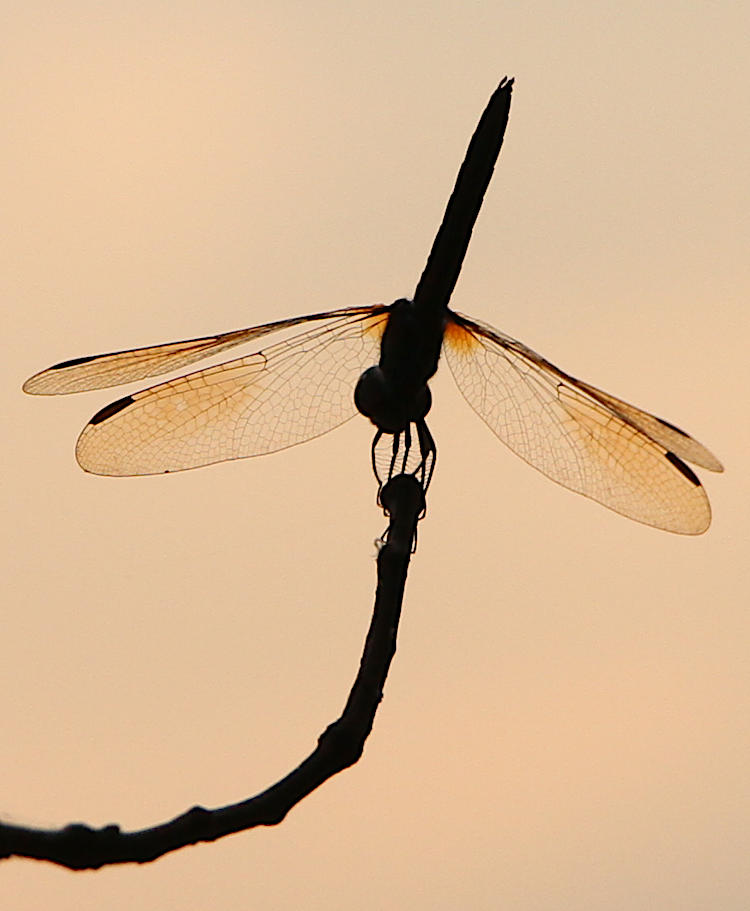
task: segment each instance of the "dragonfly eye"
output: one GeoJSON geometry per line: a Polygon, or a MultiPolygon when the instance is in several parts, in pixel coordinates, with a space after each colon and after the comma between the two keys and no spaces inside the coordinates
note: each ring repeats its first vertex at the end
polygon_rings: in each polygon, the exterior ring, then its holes
{"type": "Polygon", "coordinates": [[[362,373],[357,382],[354,393],[354,401],[359,412],[384,430],[391,429],[379,424],[389,398],[388,391],[388,383],[382,368],[378,366],[372,366],[362,373]]]}

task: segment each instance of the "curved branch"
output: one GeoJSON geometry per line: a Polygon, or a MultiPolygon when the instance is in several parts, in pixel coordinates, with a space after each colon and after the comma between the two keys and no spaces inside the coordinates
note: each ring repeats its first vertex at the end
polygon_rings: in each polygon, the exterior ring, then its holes
{"type": "Polygon", "coordinates": [[[188,845],[209,841],[257,826],[279,824],[295,805],[333,775],[358,762],[371,729],[396,645],[396,637],[408,567],[418,520],[424,509],[424,494],[418,481],[410,475],[398,475],[381,490],[381,500],[389,516],[389,527],[377,560],[378,581],[373,616],[366,640],[359,670],[342,715],[323,732],[314,751],[292,772],[262,793],[236,804],[210,810],[197,805],[169,822],[143,830],[124,832],[115,824],[96,829],[83,824],[72,824],[56,831],[0,824],[0,859],[15,856],[46,860],[74,870],[93,869],[112,864],[149,862],[188,845]]]}
{"type": "MultiPolygon", "coordinates": [[[[358,761],[371,730],[396,645],[396,637],[410,556],[416,539],[417,522],[424,513],[426,488],[434,466],[434,444],[425,424],[418,429],[422,460],[415,473],[421,477],[422,485],[414,474],[398,474],[381,488],[378,498],[390,519],[386,540],[378,555],[378,581],[374,611],[358,673],[342,715],[323,732],[314,751],[297,768],[266,791],[239,803],[211,810],[197,806],[164,824],[133,832],[123,832],[116,824],[97,829],[74,823],[56,831],[0,824],[0,858],[19,856],[49,861],[75,870],[99,868],[109,864],[149,862],[185,846],[219,838],[260,825],[275,825],[282,821],[290,809],[329,778],[358,761]]],[[[442,222],[415,293],[415,305],[430,330],[430,324],[440,323],[440,331],[431,334],[442,339],[442,318],[456,282],[481,204],[502,144],[509,111],[513,81],[503,79],[492,96],[473,135],[442,222]]],[[[373,445],[373,463],[378,477],[375,453],[378,437],[373,445]]]]}

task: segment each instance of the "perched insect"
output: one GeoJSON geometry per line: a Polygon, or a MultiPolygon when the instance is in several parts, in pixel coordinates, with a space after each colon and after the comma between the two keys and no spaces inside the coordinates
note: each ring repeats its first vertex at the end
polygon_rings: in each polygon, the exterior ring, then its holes
{"type": "MultiPolygon", "coordinates": [[[[276,451],[324,434],[356,414],[353,391],[363,369],[377,361],[384,331],[395,309],[410,304],[398,301],[392,308],[380,305],[313,314],[209,337],[66,361],[35,375],[23,385],[26,393],[63,394],[114,386],[182,368],[202,358],[280,330],[312,322],[314,327],[252,354],[173,379],[120,399],[97,412],[80,435],[76,449],[77,462],[87,471],[102,475],[127,476],[169,472],[276,451]]],[[[442,351],[463,396],[499,438],[523,459],[553,480],[630,518],[671,531],[697,535],[710,525],[710,506],[702,485],[683,459],[717,472],[723,466],[704,446],[671,424],[567,374],[523,344],[483,324],[447,310],[442,351]]],[[[387,433],[402,429],[405,419],[380,428],[387,433]]],[[[406,415],[414,423],[424,419],[425,412],[406,415]]]]}
{"type": "Polygon", "coordinates": [[[207,357],[276,332],[312,323],[308,328],[254,353],[167,381],[120,399],[97,412],[79,436],[75,455],[83,469],[101,475],[128,476],[175,471],[277,451],[320,435],[347,421],[358,409],[377,426],[372,458],[379,475],[376,448],[383,435],[393,435],[392,454],[384,475],[421,467],[426,485],[434,463],[435,446],[425,421],[432,400],[428,386],[442,352],[465,399],[508,448],[556,482],[632,519],[673,532],[698,535],[710,525],[710,506],[702,484],[683,459],[715,472],[723,466],[705,447],[673,425],[567,374],[525,345],[484,324],[450,310],[447,306],[501,145],[509,110],[512,81],[501,81],[475,131],[414,299],[312,314],[202,338],[69,360],[36,374],[24,383],[26,393],[65,394],[119,385],[181,369],[207,357]],[[419,446],[415,464],[411,442],[413,425],[419,446]]]}

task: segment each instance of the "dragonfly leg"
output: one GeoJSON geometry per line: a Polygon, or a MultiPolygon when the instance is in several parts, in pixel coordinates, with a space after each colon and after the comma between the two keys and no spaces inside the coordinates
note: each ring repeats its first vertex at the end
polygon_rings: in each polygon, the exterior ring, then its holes
{"type": "MultiPolygon", "coordinates": [[[[407,424],[403,432],[403,452],[400,470],[400,474],[406,474],[411,447],[411,425],[407,424]]],[[[402,434],[398,434],[399,439],[402,434]]]]}
{"type": "Polygon", "coordinates": [[[388,515],[388,506],[383,494],[385,487],[396,478],[403,476],[414,478],[425,494],[431,481],[436,461],[436,443],[424,419],[414,422],[414,431],[409,423],[402,431],[390,434],[392,438],[390,444],[386,444],[384,438],[388,436],[388,432],[377,430],[371,446],[371,461],[378,484],[377,502],[388,515]]]}
{"type": "Polygon", "coordinates": [[[424,491],[426,492],[432,477],[436,461],[436,445],[433,437],[424,419],[416,422],[416,427],[420,450],[421,458],[420,466],[418,470],[420,483],[424,491]]]}
{"type": "Polygon", "coordinates": [[[374,474],[379,483],[378,501],[379,503],[379,492],[382,487],[382,483],[380,479],[377,463],[376,453],[378,444],[383,435],[383,430],[378,430],[374,437],[371,448],[371,462],[374,474]]]}

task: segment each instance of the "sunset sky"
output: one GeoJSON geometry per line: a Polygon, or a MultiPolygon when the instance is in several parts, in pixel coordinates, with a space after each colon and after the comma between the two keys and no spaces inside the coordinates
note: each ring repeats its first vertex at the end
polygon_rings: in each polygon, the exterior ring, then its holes
{"type": "Polygon", "coordinates": [[[14,911],[452,910],[745,911],[750,903],[750,421],[748,417],[750,138],[748,111],[750,9],[746,3],[473,3],[39,2],[4,5],[0,38],[0,159],[4,180],[2,405],[7,445],[3,470],[0,818],[50,828],[74,821],[142,828],[171,818],[194,804],[220,806],[259,792],[299,763],[342,709],[357,668],[374,596],[376,539],[385,527],[369,462],[372,427],[361,417],[322,438],[275,455],[160,477],[108,480],[83,473],[72,455],[77,435],[92,413],[138,386],[59,398],[25,397],[20,386],[31,373],[67,358],[198,336],[316,311],[390,301],[413,293],[475,123],[501,76],[516,77],[505,142],[451,306],[520,339],[569,372],[668,419],[704,442],[725,464],[724,476],[697,469],[712,501],[714,523],[703,537],[681,537],[638,525],[554,484],[506,450],[466,405],[444,367],[432,383],[437,466],[407,585],[398,650],[364,757],[296,807],[282,824],[178,852],[151,864],[77,874],[15,859],[0,868],[2,905],[14,911]]]}

